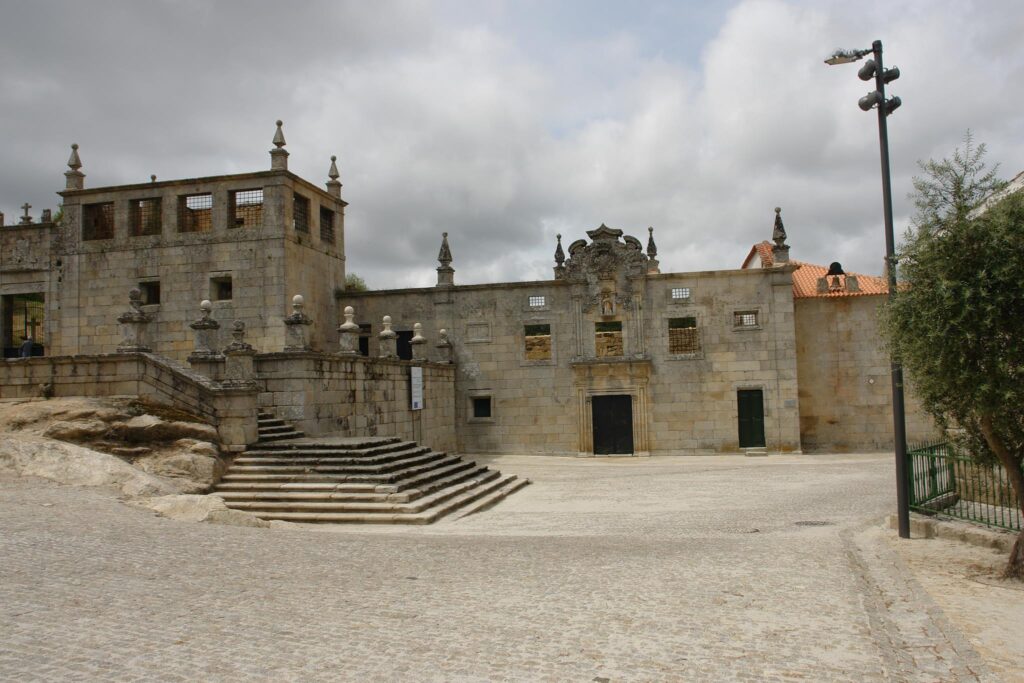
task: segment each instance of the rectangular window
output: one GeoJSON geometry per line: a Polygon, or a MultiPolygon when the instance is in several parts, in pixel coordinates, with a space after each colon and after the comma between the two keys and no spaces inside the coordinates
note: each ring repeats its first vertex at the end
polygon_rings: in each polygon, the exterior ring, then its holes
{"type": "Polygon", "coordinates": [[[218,301],[231,300],[233,297],[233,286],[231,276],[218,276],[210,279],[210,295],[212,300],[218,301]]]}
{"type": "Polygon", "coordinates": [[[741,328],[754,328],[759,325],[758,316],[758,311],[738,311],[734,313],[734,327],[741,328]]]}
{"type": "Polygon", "coordinates": [[[263,208],[263,189],[233,191],[229,193],[230,208],[228,228],[258,228],[262,226],[263,208]]]}
{"type": "Polygon", "coordinates": [[[334,211],[324,207],[320,207],[320,241],[331,244],[335,244],[334,211]]]}
{"type": "Polygon", "coordinates": [[[93,240],[110,239],[114,237],[114,202],[105,202],[84,205],[83,210],[82,240],[93,240]]]}
{"type": "Polygon", "coordinates": [[[490,396],[485,396],[481,397],[472,397],[473,418],[482,419],[492,418],[492,404],[490,396]]]}
{"type": "Polygon", "coordinates": [[[156,235],[161,234],[161,198],[150,198],[130,201],[131,236],[156,235]]]}
{"type": "Polygon", "coordinates": [[[293,210],[294,228],[296,232],[309,233],[309,215],[310,203],[308,199],[298,194],[293,194],[293,210]]]}
{"type": "Polygon", "coordinates": [[[138,287],[142,295],[142,301],[144,305],[152,305],[160,303],[160,283],[157,281],[139,282],[138,287]]]}
{"type": "Polygon", "coordinates": [[[686,287],[681,287],[677,288],[671,288],[671,298],[674,300],[685,300],[690,298],[690,288],[686,287]]]}
{"type": "Polygon", "coordinates": [[[546,304],[546,300],[545,296],[528,296],[528,305],[531,307],[544,307],[546,304]]]}
{"type": "Polygon", "coordinates": [[[669,344],[669,354],[688,354],[700,352],[700,339],[695,317],[685,317],[683,318],[673,318],[668,320],[669,344]]]}
{"type": "Polygon", "coordinates": [[[609,322],[599,322],[595,323],[595,351],[597,357],[609,357],[624,356],[622,325],[622,321],[611,321],[609,322]]]}
{"type": "Polygon", "coordinates": [[[180,196],[178,210],[178,231],[182,233],[197,232],[209,232],[212,228],[212,212],[213,198],[211,193],[204,193],[180,196]]]}
{"type": "Polygon", "coordinates": [[[525,349],[525,356],[526,360],[550,360],[552,356],[551,333],[550,324],[528,324],[524,326],[525,349]]]}
{"type": "Polygon", "coordinates": [[[372,324],[366,323],[359,323],[359,353],[363,356],[369,356],[369,340],[372,333],[372,324]]]}

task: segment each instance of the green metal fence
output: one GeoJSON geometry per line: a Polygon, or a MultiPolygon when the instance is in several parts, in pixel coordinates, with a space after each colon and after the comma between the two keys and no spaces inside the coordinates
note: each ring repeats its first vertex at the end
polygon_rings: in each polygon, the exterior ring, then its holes
{"type": "Polygon", "coordinates": [[[1018,532],[1022,527],[1022,516],[1016,496],[1004,469],[999,465],[990,465],[979,463],[957,452],[949,442],[914,444],[908,451],[910,478],[910,508],[924,513],[945,515],[1018,532]]]}

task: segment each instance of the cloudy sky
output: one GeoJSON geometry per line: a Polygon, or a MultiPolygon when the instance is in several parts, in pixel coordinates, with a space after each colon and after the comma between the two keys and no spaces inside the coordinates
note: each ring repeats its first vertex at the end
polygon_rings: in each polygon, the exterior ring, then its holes
{"type": "Polygon", "coordinates": [[[859,111],[856,100],[873,88],[857,79],[855,65],[828,67],[821,61],[837,47],[868,47],[875,38],[884,40],[886,64],[899,66],[903,76],[888,89],[905,103],[889,118],[897,231],[905,228],[912,208],[907,196],[918,159],[949,157],[969,127],[989,148],[989,158],[1007,178],[1024,169],[1024,8],[1020,0],[827,1],[743,0],[737,2],[471,1],[406,2],[110,1],[69,2],[0,0],[0,208],[12,223],[20,204],[55,208],[71,141],[79,143],[89,186],[251,171],[268,168],[275,119],[284,119],[291,170],[318,184],[326,180],[330,154],[338,155],[345,200],[348,267],[375,288],[431,285],[441,231],[449,232],[458,283],[550,278],[556,232],[569,243],[603,222],[644,239],[653,225],[663,272],[738,267],[752,243],[770,237],[774,206],[782,206],[793,258],[878,274],[884,252],[876,116],[859,111]]]}

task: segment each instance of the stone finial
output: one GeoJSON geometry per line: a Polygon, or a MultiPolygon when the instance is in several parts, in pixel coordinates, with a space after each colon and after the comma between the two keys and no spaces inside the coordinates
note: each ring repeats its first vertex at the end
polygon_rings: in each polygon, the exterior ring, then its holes
{"type": "Polygon", "coordinates": [[[420,361],[426,360],[426,346],[427,340],[422,334],[422,324],[418,322],[413,325],[413,336],[410,340],[413,360],[420,361]]]}
{"type": "Polygon", "coordinates": [[[194,335],[194,348],[192,353],[188,355],[188,360],[193,369],[213,379],[219,379],[223,358],[217,349],[220,324],[210,316],[214,307],[209,300],[204,300],[199,304],[200,318],[188,324],[194,335]]]}
{"type": "Polygon", "coordinates": [[[340,176],[336,162],[337,157],[334,155],[331,156],[331,163],[328,174],[329,178],[326,184],[328,192],[332,197],[340,198],[340,192],[342,185],[338,179],[340,176]]]}
{"type": "Polygon", "coordinates": [[[557,234],[556,237],[557,242],[554,257],[556,264],[554,268],[554,279],[563,279],[565,272],[565,268],[564,264],[565,260],[565,256],[561,242],[561,234],[557,234]]]}
{"type": "Polygon", "coordinates": [[[775,207],[776,216],[774,222],[772,239],[775,243],[772,248],[773,256],[773,262],[776,266],[788,263],[789,246],[785,244],[787,236],[781,217],[781,207],[775,207]]]}
{"type": "Polygon", "coordinates": [[[447,237],[448,233],[444,232],[442,236],[442,243],[439,251],[438,260],[441,265],[437,268],[438,276],[437,286],[452,286],[454,283],[454,270],[451,266],[452,256],[447,237]]]}
{"type": "Polygon", "coordinates": [[[150,352],[151,348],[146,344],[146,333],[147,325],[153,320],[152,316],[142,310],[142,294],[138,288],[133,288],[129,293],[129,310],[121,314],[117,319],[122,328],[122,341],[117,348],[117,352],[150,352]]]}
{"type": "Polygon", "coordinates": [[[358,324],[354,323],[354,308],[351,306],[345,306],[343,314],[345,318],[345,322],[339,325],[339,353],[343,355],[358,355],[359,351],[358,344],[360,328],[358,324]]]}
{"type": "Polygon", "coordinates": [[[225,361],[223,375],[221,382],[222,386],[236,388],[250,388],[256,385],[255,379],[254,358],[256,351],[251,345],[245,341],[246,326],[243,320],[234,320],[232,327],[232,341],[224,350],[225,361]]]}
{"type": "Polygon", "coordinates": [[[66,182],[66,190],[78,190],[83,189],[85,174],[79,170],[82,166],[78,151],[79,145],[75,143],[71,145],[71,153],[67,164],[70,170],[65,172],[66,182]]]}
{"type": "Polygon", "coordinates": [[[391,329],[392,324],[392,320],[391,316],[385,315],[382,320],[383,329],[379,334],[379,354],[381,358],[397,358],[397,333],[391,329]]]}
{"type": "Polygon", "coordinates": [[[151,183],[155,183],[157,179],[157,176],[154,174],[150,175],[151,183]]]}
{"type": "Polygon", "coordinates": [[[24,214],[20,219],[19,223],[23,225],[31,224],[33,222],[31,217],[29,214],[29,210],[33,207],[27,202],[20,207],[23,210],[24,214]]]}
{"type": "Polygon", "coordinates": [[[655,274],[660,273],[660,263],[657,259],[657,248],[653,236],[653,227],[648,227],[649,237],[647,244],[646,251],[648,259],[647,264],[647,270],[648,274],[655,274]]]}
{"type": "Polygon", "coordinates": [[[309,335],[309,329],[313,322],[311,318],[303,312],[304,298],[300,295],[295,295],[292,299],[292,313],[284,319],[286,330],[286,343],[283,351],[289,352],[308,351],[312,350],[309,335]]]}
{"type": "Polygon", "coordinates": [[[271,170],[287,170],[288,166],[287,158],[289,154],[284,148],[286,143],[282,129],[283,123],[280,119],[276,123],[277,127],[273,140],[276,149],[270,150],[271,160],[271,170]]]}
{"type": "Polygon", "coordinates": [[[40,223],[48,223],[52,222],[52,214],[50,209],[45,209],[41,211],[41,216],[40,223]]]}
{"type": "Polygon", "coordinates": [[[452,345],[448,337],[448,333],[446,329],[443,328],[438,331],[439,340],[436,346],[438,353],[438,362],[443,363],[452,363],[452,345]]]}

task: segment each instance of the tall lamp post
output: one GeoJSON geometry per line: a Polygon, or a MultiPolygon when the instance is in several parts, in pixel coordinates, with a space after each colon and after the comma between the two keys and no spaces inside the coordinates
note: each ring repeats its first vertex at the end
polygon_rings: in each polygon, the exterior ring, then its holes
{"type": "MultiPolygon", "coordinates": [[[[884,69],[882,42],[876,39],[870,49],[838,50],[824,62],[829,65],[834,65],[855,62],[868,55],[872,56],[858,71],[859,78],[864,81],[875,80],[875,90],[860,98],[858,105],[864,112],[877,108],[881,166],[888,288],[889,300],[896,296],[897,286],[892,210],[892,198],[887,128],[887,117],[902,104],[900,97],[885,98],[885,85],[901,76],[898,68],[884,69]]],[[[891,374],[896,468],[898,529],[900,538],[910,538],[909,515],[907,457],[902,366],[896,358],[891,357],[891,374]]]]}

